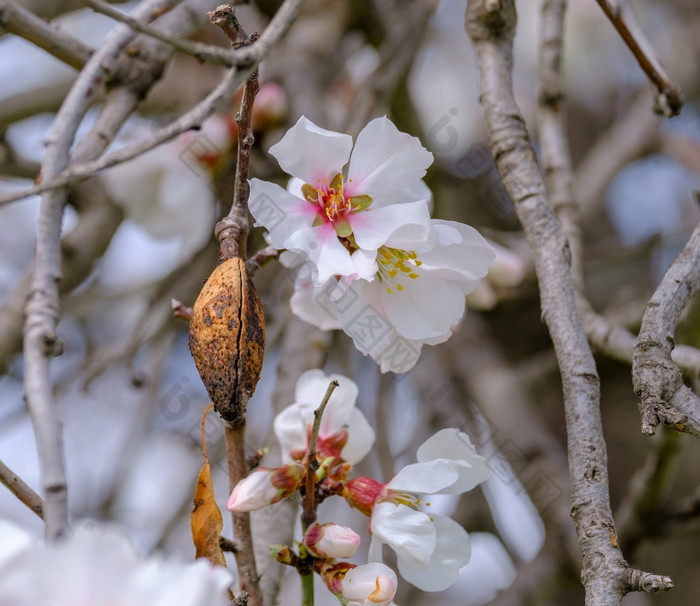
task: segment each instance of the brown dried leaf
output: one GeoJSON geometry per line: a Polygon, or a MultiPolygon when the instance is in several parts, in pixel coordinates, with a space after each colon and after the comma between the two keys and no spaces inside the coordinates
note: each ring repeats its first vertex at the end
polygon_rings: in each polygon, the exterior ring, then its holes
{"type": "Polygon", "coordinates": [[[265,320],[261,304],[242,258],[234,257],[224,261],[214,269],[193,306],[190,327],[190,349],[201,377],[213,402],[215,410],[226,420],[236,425],[243,422],[247,403],[258,382],[263,361],[265,338],[265,320]]]}
{"type": "Polygon", "coordinates": [[[214,565],[227,566],[224,554],[220,546],[219,538],[223,528],[223,519],[215,499],[210,465],[207,452],[203,429],[206,415],[212,406],[208,406],[204,413],[202,421],[202,450],[204,461],[198,476],[194,497],[194,505],[191,517],[191,525],[193,540],[196,550],[196,558],[204,557],[210,560],[214,565]]]}

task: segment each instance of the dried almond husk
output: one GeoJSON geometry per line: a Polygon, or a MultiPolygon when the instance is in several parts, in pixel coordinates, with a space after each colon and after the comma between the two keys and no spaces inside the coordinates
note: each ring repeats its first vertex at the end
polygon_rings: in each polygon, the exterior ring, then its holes
{"type": "Polygon", "coordinates": [[[263,361],[265,340],[265,320],[261,304],[244,262],[239,256],[225,260],[216,267],[203,287],[192,309],[189,340],[190,349],[200,375],[215,408],[222,418],[236,425],[244,423],[247,402],[252,395],[259,379],[263,361]]]}

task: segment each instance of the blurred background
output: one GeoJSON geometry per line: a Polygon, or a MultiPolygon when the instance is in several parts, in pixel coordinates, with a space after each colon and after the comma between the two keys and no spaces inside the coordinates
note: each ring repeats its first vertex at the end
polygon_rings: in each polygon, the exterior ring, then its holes
{"type": "MultiPolygon", "coordinates": [[[[295,379],[309,367],[350,375],[360,386],[359,406],[377,429],[377,446],[358,471],[387,481],[400,467],[415,460],[415,447],[436,430],[450,425],[468,432],[495,471],[483,488],[433,505],[458,519],[473,535],[473,558],[452,590],[426,595],[401,582],[397,604],[583,605],[577,548],[570,518],[565,429],[558,367],[540,314],[538,291],[530,256],[512,205],[486,147],[473,48],[463,29],[466,0],[308,0],[296,23],[262,66],[253,124],[256,135],[250,175],[284,184],[287,178],[267,151],[302,114],[325,128],[356,135],[371,118],[386,114],[403,130],[419,137],[436,159],[425,178],[434,193],[434,216],[472,224],[500,248],[497,268],[468,299],[469,310],[453,338],[443,345],[425,348],[416,369],[402,376],[380,375],[376,364],[356,351],[347,335],[322,333],[290,315],[294,276],[275,261],[258,271],[255,280],[267,316],[267,349],[262,378],[248,410],[250,453],[274,441],[270,429],[274,414],[293,401],[295,379]]],[[[209,400],[187,349],[187,321],[173,317],[171,299],[191,305],[218,258],[213,226],[230,206],[236,150],[235,114],[239,99],[234,97],[224,112],[211,117],[201,128],[70,189],[64,222],[61,338],[66,350],[50,367],[64,424],[71,519],[112,521],[124,526],[140,552],[161,551],[188,559],[194,556],[188,517],[201,456],[199,419],[209,400]]],[[[700,5],[691,0],[633,3],[637,15],[672,80],[680,83],[687,101],[679,117],[663,120],[652,112],[652,90],[637,64],[595,2],[571,3],[566,22],[564,62],[570,143],[576,171],[574,187],[582,215],[586,292],[594,307],[610,320],[636,332],[644,305],[700,218],[693,191],[700,188],[700,5]]],[[[700,589],[696,563],[700,560],[700,445],[684,434],[642,437],[629,366],[598,354],[613,506],[625,556],[633,566],[673,577],[676,587],[666,595],[628,595],[624,604],[696,605],[700,589]],[[655,465],[664,469],[654,507],[639,521],[628,514],[637,479],[655,465]]],[[[22,398],[22,310],[33,253],[38,197],[0,207],[0,459],[38,491],[41,483],[32,426],[22,398]]],[[[26,40],[0,30],[0,194],[29,187],[39,171],[47,131],[77,72],[26,40]]],[[[178,53],[109,149],[143,139],[203,98],[222,79],[222,69],[178,53]]],[[[516,94],[537,150],[538,43],[540,2],[520,2],[514,71],[516,94]]],[[[98,48],[116,22],[73,1],[16,1],[92,48],[98,48]]],[[[221,423],[210,415],[207,433],[220,506],[229,494],[221,423]]],[[[280,4],[277,0],[258,0],[239,7],[237,15],[248,32],[262,30],[280,4]]],[[[43,522],[2,488],[0,515],[42,535],[43,522]]],[[[700,347],[700,306],[687,309],[676,342],[700,347]]],[[[193,39],[226,47],[229,40],[209,24],[193,34],[193,39]]],[[[295,604],[298,580],[287,575],[282,604],[295,604]]],[[[322,511],[341,523],[346,511],[330,500],[322,511]]],[[[253,252],[266,244],[260,229],[252,230],[248,247],[253,252]]],[[[93,126],[103,98],[85,117],[80,133],[93,126]]],[[[112,4],[127,13],[137,2],[112,4]]],[[[338,602],[320,594],[318,604],[338,602]]]]}

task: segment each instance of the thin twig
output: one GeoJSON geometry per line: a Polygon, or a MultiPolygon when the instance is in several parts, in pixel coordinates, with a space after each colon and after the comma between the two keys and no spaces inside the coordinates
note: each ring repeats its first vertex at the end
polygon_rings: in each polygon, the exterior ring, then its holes
{"type": "Polygon", "coordinates": [[[40,518],[44,520],[44,513],[45,502],[40,496],[7,466],[0,459],[0,482],[6,486],[16,497],[40,518]]]}
{"type": "MultiPolygon", "coordinates": [[[[240,580],[241,589],[248,593],[248,605],[253,606],[263,606],[262,598],[256,566],[253,541],[250,524],[250,514],[246,512],[232,512],[234,539],[238,549],[235,554],[240,580]]],[[[225,422],[224,428],[230,487],[231,491],[238,482],[244,479],[248,474],[245,449],[245,420],[237,426],[225,422]]]]}
{"type": "Polygon", "coordinates": [[[314,419],[309,440],[307,455],[307,468],[305,490],[302,517],[302,526],[304,530],[313,524],[316,519],[316,505],[315,490],[316,480],[315,473],[319,467],[319,463],[316,458],[316,448],[322,417],[329,400],[332,394],[339,384],[335,379],[330,382],[328,387],[319,406],[314,412],[314,419]]]}
{"type": "Polygon", "coordinates": [[[597,0],[601,8],[613,25],[638,62],[640,66],[655,87],[657,92],[654,108],[656,112],[668,117],[679,114],[683,104],[683,98],[679,88],[673,84],[655,55],[654,50],[638,23],[634,14],[629,5],[628,0],[597,0]]]}
{"type": "Polygon", "coordinates": [[[246,261],[246,266],[251,276],[265,265],[270,262],[279,258],[281,251],[271,245],[269,245],[259,250],[246,261]]]}
{"type": "Polygon", "coordinates": [[[685,247],[667,271],[654,294],[646,306],[634,351],[632,375],[635,392],[640,398],[640,408],[642,423],[642,432],[648,435],[653,434],[658,424],[662,423],[700,438],[700,398],[684,384],[680,370],[672,360],[671,353],[675,344],[674,338],[676,327],[681,313],[687,304],[700,289],[700,224],[698,224],[685,247]]]}
{"type": "Polygon", "coordinates": [[[237,51],[239,59],[238,64],[248,66],[243,70],[230,70],[219,86],[194,108],[169,124],[155,132],[148,140],[133,144],[97,160],[69,167],[60,174],[50,178],[46,175],[42,175],[42,182],[32,188],[0,197],[0,205],[9,203],[86,179],[97,172],[134,158],[190,129],[197,127],[229,97],[255,67],[271,50],[289,28],[302,6],[305,0],[285,0],[259,39],[249,47],[242,48],[237,51]]]}
{"type": "MultiPolygon", "coordinates": [[[[246,244],[249,231],[248,202],[250,188],[248,182],[250,152],[254,142],[252,127],[252,114],[255,98],[259,90],[258,71],[256,67],[246,80],[243,90],[240,108],[236,116],[238,131],[237,160],[232,204],[229,213],[215,226],[215,234],[220,243],[220,252],[223,259],[235,257],[246,258],[246,244]]],[[[208,14],[211,22],[221,28],[231,41],[234,49],[247,47],[258,37],[255,33],[250,38],[240,25],[232,8],[225,4],[208,14]]]]}
{"type": "Polygon", "coordinates": [[[588,604],[599,606],[617,606],[628,591],[654,586],[657,590],[673,586],[669,578],[631,570],[623,558],[617,545],[615,528],[610,508],[606,450],[600,415],[599,376],[578,315],[574,288],[569,268],[570,252],[564,235],[546,196],[546,191],[520,110],[515,101],[512,88],[513,42],[516,24],[514,0],[469,0],[465,25],[476,49],[480,80],[480,97],[489,134],[489,144],[503,182],[514,204],[532,252],[539,284],[543,318],[549,330],[559,365],[563,386],[572,495],[572,513],[583,558],[582,577],[588,604]]]}
{"type": "Polygon", "coordinates": [[[145,24],[113,8],[105,2],[98,0],[83,0],[85,4],[94,10],[128,26],[138,32],[154,38],[171,46],[176,50],[194,57],[201,61],[229,68],[239,65],[234,55],[228,50],[212,45],[190,41],[157,28],[145,24]]]}
{"type": "Polygon", "coordinates": [[[77,70],[81,70],[93,52],[91,48],[69,34],[51,25],[30,11],[8,0],[0,0],[0,27],[11,33],[21,37],[49,53],[61,61],[77,70]]]}
{"type": "Polygon", "coordinates": [[[682,444],[680,434],[671,430],[663,430],[641,469],[633,476],[627,494],[616,515],[619,529],[619,540],[627,555],[632,558],[640,545],[645,538],[654,536],[658,533],[663,504],[668,492],[669,486],[674,477],[680,458],[682,444]]]}

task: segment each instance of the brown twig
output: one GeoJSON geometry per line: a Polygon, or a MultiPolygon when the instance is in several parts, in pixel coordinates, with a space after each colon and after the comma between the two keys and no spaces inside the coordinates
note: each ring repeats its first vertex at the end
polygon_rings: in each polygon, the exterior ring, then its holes
{"type": "Polygon", "coordinates": [[[546,190],[521,112],[514,99],[512,87],[513,41],[517,19],[513,0],[471,0],[468,4],[466,20],[467,31],[475,45],[480,77],[480,97],[488,130],[490,148],[504,184],[515,206],[533,255],[540,290],[542,313],[553,343],[562,377],[572,495],[572,513],[582,554],[582,579],[586,592],[586,603],[598,606],[617,606],[627,592],[640,589],[666,589],[672,586],[671,578],[633,571],[624,560],[617,544],[615,527],[610,508],[606,450],[600,415],[599,376],[580,321],[569,265],[571,251],[546,195],[546,190]]]}
{"type": "Polygon", "coordinates": [[[632,375],[635,393],[640,397],[640,408],[643,433],[649,435],[654,433],[658,424],[662,423],[700,438],[700,398],[684,384],[680,370],[670,357],[674,346],[675,329],[681,313],[687,304],[700,289],[700,224],[698,224],[685,247],[667,271],[654,294],[646,306],[634,351],[632,375]]]}
{"type": "Polygon", "coordinates": [[[45,502],[40,496],[7,466],[0,459],[0,482],[6,486],[17,498],[39,517],[44,520],[44,510],[45,502]]]}
{"type": "MultiPolygon", "coordinates": [[[[250,514],[246,512],[232,512],[234,539],[238,548],[235,556],[239,574],[241,589],[248,594],[248,605],[253,606],[262,606],[263,602],[255,560],[254,547],[250,524],[250,514]]],[[[248,474],[245,449],[245,421],[239,425],[235,426],[229,423],[225,423],[224,427],[230,486],[231,491],[238,482],[244,479],[248,474]]]]}
{"type": "MultiPolygon", "coordinates": [[[[240,108],[236,116],[238,131],[237,159],[233,198],[230,212],[215,226],[215,234],[220,242],[221,258],[226,259],[237,256],[246,259],[246,243],[249,230],[248,213],[249,186],[248,182],[250,153],[254,140],[251,123],[254,101],[259,89],[258,72],[257,67],[247,79],[244,86],[240,108]]],[[[231,41],[234,49],[247,47],[259,37],[256,33],[249,37],[240,25],[232,8],[226,4],[209,13],[210,21],[221,28],[231,41]]]]}
{"type": "Polygon", "coordinates": [[[680,458],[681,448],[681,441],[679,433],[665,429],[658,438],[645,463],[632,478],[628,492],[616,515],[619,531],[619,540],[627,555],[632,559],[643,539],[658,534],[663,505],[680,458]]]}
{"type": "Polygon", "coordinates": [[[683,104],[683,99],[680,89],[671,82],[663,67],[656,57],[653,48],[638,23],[629,5],[628,0],[597,0],[600,6],[636,59],[640,66],[656,89],[655,111],[667,117],[679,114],[683,104]]]}
{"type": "Polygon", "coordinates": [[[270,245],[259,250],[246,261],[246,266],[250,275],[252,275],[265,265],[271,261],[278,259],[282,251],[278,250],[274,246],[270,245]]]}
{"type": "Polygon", "coordinates": [[[329,400],[333,392],[339,385],[338,381],[334,379],[330,382],[328,387],[319,406],[314,412],[314,420],[309,440],[307,455],[307,467],[305,489],[302,517],[302,526],[305,531],[310,526],[316,521],[316,507],[317,507],[315,490],[316,482],[315,472],[318,470],[319,464],[316,458],[316,448],[322,417],[329,400]]]}

